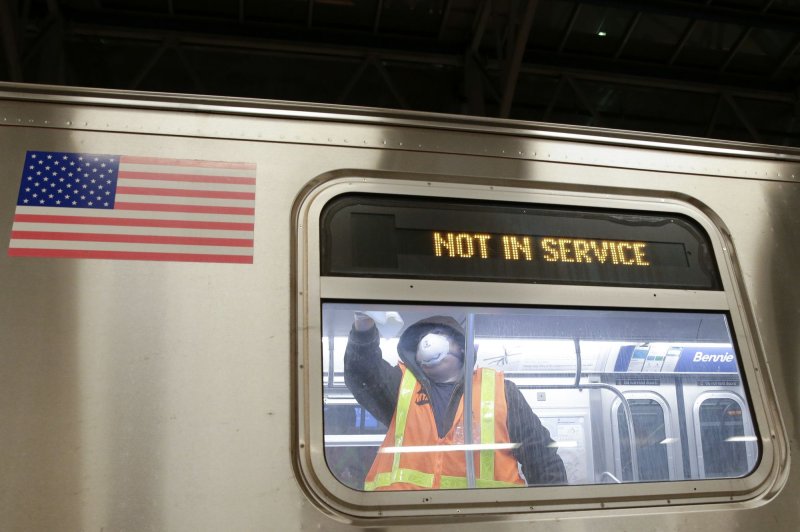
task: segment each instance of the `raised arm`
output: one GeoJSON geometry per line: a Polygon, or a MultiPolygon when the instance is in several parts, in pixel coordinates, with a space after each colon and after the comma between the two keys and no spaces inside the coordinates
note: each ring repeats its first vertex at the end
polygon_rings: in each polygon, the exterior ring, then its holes
{"type": "Polygon", "coordinates": [[[372,319],[362,314],[357,314],[350,333],[344,359],[344,369],[345,383],[359,403],[377,419],[385,425],[389,425],[396,406],[398,390],[402,376],[402,372],[399,367],[391,365],[383,359],[379,344],[380,340],[379,332],[372,319]]]}

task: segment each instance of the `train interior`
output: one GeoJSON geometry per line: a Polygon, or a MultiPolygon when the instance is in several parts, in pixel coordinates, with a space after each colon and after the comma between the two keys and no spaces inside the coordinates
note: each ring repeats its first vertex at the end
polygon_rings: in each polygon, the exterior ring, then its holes
{"type": "Polygon", "coordinates": [[[568,483],[576,485],[636,482],[653,482],[742,477],[754,470],[759,460],[758,430],[754,425],[728,315],[723,312],[604,309],[489,307],[336,302],[322,303],[322,380],[324,407],[325,458],[332,473],[344,485],[361,491],[365,477],[388,429],[354,399],[344,380],[344,355],[355,312],[367,313],[378,324],[382,357],[392,365],[398,363],[397,342],[404,329],[421,319],[436,315],[450,316],[462,324],[466,332],[468,361],[504,372],[505,378],[515,384],[548,431],[567,472],[568,483]]]}

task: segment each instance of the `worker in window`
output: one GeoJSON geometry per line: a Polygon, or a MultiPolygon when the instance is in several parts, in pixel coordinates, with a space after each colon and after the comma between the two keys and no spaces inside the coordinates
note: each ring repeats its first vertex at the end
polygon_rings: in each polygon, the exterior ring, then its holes
{"type": "MultiPolygon", "coordinates": [[[[400,337],[397,349],[401,363],[394,367],[383,359],[379,344],[380,336],[373,318],[357,312],[344,356],[345,382],[358,402],[377,419],[389,427],[384,441],[365,479],[365,490],[400,490],[467,488],[463,406],[465,333],[452,317],[436,316],[424,319],[407,327],[400,337]],[[438,446],[423,451],[424,446],[438,446]]],[[[473,371],[472,410],[472,437],[475,479],[474,486],[480,488],[566,483],[565,469],[548,431],[533,412],[517,387],[493,369],[484,368],[473,371]]]]}

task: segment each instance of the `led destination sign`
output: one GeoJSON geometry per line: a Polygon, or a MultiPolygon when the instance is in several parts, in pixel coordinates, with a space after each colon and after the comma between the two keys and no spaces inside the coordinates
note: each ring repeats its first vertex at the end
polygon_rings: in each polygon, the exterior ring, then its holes
{"type": "Polygon", "coordinates": [[[678,215],[548,206],[370,195],[344,195],[327,204],[321,219],[321,270],[323,275],[384,277],[612,285],[719,290],[720,284],[708,237],[694,220],[678,215]]]}
{"type": "Polygon", "coordinates": [[[547,262],[608,264],[646,267],[651,265],[646,256],[647,242],[642,242],[544,237],[537,237],[518,235],[501,235],[443,232],[433,231],[433,251],[436,257],[444,257],[468,259],[488,259],[492,257],[507,260],[521,260],[532,261],[538,257],[547,262]],[[493,245],[499,241],[500,247],[493,245]]]}

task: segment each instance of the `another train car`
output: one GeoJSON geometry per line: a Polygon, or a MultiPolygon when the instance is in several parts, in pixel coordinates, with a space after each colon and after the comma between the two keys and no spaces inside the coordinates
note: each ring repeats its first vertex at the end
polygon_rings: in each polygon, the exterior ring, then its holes
{"type": "Polygon", "coordinates": [[[800,364],[796,234],[800,234],[800,151],[783,148],[545,124],[304,104],[5,84],[0,89],[0,145],[3,157],[0,197],[5,250],[0,261],[4,297],[0,362],[0,527],[4,530],[477,530],[562,532],[796,530],[800,477],[790,458],[797,450],[800,364]],[[463,333],[463,420],[433,445],[405,446],[398,412],[388,421],[360,391],[351,368],[360,323],[374,324],[375,363],[397,372],[399,344],[413,325],[433,316],[445,319],[463,333]],[[548,451],[565,469],[564,479],[544,482],[519,465],[521,484],[513,488],[491,477],[496,453],[521,453],[527,437],[502,441],[494,432],[495,401],[484,378],[501,373],[504,388],[517,390],[548,451]],[[410,455],[464,460],[464,478],[401,467],[410,455]],[[390,470],[373,476],[370,468],[383,455],[390,470]]]}

